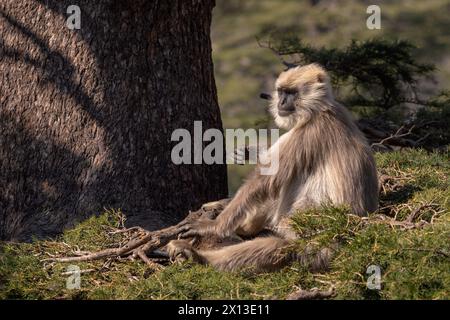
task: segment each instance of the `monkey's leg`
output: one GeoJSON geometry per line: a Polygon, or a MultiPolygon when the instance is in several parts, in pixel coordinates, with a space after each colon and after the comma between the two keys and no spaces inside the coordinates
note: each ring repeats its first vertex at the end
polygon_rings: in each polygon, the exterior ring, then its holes
{"type": "Polygon", "coordinates": [[[190,259],[198,263],[204,264],[205,262],[202,257],[198,254],[197,250],[195,250],[190,242],[186,240],[172,240],[166,245],[165,249],[169,255],[170,259],[174,261],[182,262],[190,259]]]}
{"type": "Polygon", "coordinates": [[[292,256],[288,251],[291,242],[277,237],[261,237],[238,244],[229,246],[216,250],[197,251],[204,261],[220,270],[232,271],[249,268],[256,272],[273,271],[281,268],[292,260],[292,256]]]}
{"type": "Polygon", "coordinates": [[[261,272],[274,271],[279,269],[296,260],[313,272],[321,272],[328,269],[335,252],[336,246],[318,248],[313,245],[308,245],[300,252],[296,252],[292,245],[294,242],[277,237],[260,237],[238,244],[229,246],[216,250],[200,250],[196,252],[199,258],[199,262],[212,265],[220,270],[232,271],[249,268],[257,272],[261,272]]]}
{"type": "Polygon", "coordinates": [[[217,249],[205,250],[195,250],[186,240],[174,240],[169,243],[167,247],[168,252],[171,257],[178,260],[185,260],[190,258],[199,263],[212,265],[220,270],[229,271],[233,271],[246,268],[250,268],[256,272],[267,271],[272,271],[280,268],[287,264],[292,258],[287,249],[291,242],[277,237],[260,237],[251,240],[217,249]]]}
{"type": "Polygon", "coordinates": [[[268,237],[260,237],[234,245],[230,245],[219,249],[203,250],[195,250],[187,240],[173,240],[167,246],[167,250],[172,259],[180,261],[191,259],[198,263],[211,265],[220,270],[229,271],[234,271],[247,268],[253,269],[255,272],[274,271],[283,267],[289,263],[294,261],[298,261],[307,267],[313,272],[319,272],[327,270],[334,255],[336,245],[323,248],[317,248],[312,245],[307,245],[302,252],[295,252],[288,247],[294,242],[277,237],[272,236],[268,237]]]}

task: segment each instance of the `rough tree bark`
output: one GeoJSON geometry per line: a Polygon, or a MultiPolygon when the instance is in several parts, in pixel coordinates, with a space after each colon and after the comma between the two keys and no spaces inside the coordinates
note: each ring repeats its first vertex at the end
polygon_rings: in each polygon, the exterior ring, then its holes
{"type": "Polygon", "coordinates": [[[203,121],[203,129],[222,128],[211,59],[210,24],[214,0],[103,0],[99,1],[85,0],[72,1],[60,0],[2,0],[0,4],[0,240],[24,240],[33,235],[40,237],[54,235],[76,222],[101,211],[103,207],[122,208],[130,224],[139,224],[151,230],[173,223],[186,215],[190,209],[197,209],[202,203],[227,197],[225,165],[174,165],[171,160],[171,134],[175,128],[185,128],[193,132],[193,120],[203,121]],[[71,30],[66,27],[67,7],[74,4],[81,8],[81,30],[71,30]]]}

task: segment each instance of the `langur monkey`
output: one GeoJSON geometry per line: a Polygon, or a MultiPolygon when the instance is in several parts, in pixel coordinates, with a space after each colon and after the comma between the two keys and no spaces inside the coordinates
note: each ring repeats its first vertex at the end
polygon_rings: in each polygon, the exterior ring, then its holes
{"type": "MultiPolygon", "coordinates": [[[[267,152],[269,159],[276,146],[279,165],[278,169],[273,175],[262,175],[258,164],[252,175],[242,186],[220,215],[214,220],[204,219],[185,225],[183,237],[205,236],[211,234],[221,237],[239,236],[245,239],[251,239],[217,249],[202,250],[193,248],[187,240],[175,240],[167,245],[168,254],[174,257],[181,254],[198,262],[211,265],[221,270],[235,271],[244,268],[253,268],[257,271],[268,271],[278,269],[292,259],[292,254],[288,254],[285,249],[289,247],[296,234],[289,228],[289,217],[297,211],[326,204],[349,206],[354,213],[361,216],[376,210],[378,205],[378,183],[376,167],[372,152],[363,135],[354,123],[348,110],[334,99],[328,74],[318,63],[289,69],[281,74],[276,81],[275,89],[271,101],[271,112],[278,126],[288,130],[267,152]],[[265,229],[273,230],[272,235],[258,236],[265,229]]],[[[330,252],[329,248],[323,250],[315,262],[317,269],[330,252]]],[[[300,261],[304,258],[300,253],[300,261]]]]}

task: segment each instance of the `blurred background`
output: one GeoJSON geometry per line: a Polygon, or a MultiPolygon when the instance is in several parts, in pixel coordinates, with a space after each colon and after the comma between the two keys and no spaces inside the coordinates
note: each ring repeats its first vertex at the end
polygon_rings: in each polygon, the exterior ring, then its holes
{"type": "MultiPolygon", "coordinates": [[[[260,92],[271,92],[277,75],[285,69],[278,55],[268,48],[261,47],[260,43],[269,39],[299,38],[302,42],[315,48],[344,48],[350,45],[352,40],[364,41],[376,38],[388,40],[407,40],[417,47],[412,52],[413,57],[420,63],[432,64],[436,67],[431,76],[420,80],[420,92],[427,97],[449,88],[450,78],[450,0],[409,0],[375,1],[353,0],[245,0],[216,0],[216,7],[213,13],[212,38],[216,81],[224,128],[265,128],[274,126],[267,113],[268,102],[259,98],[260,92]],[[366,12],[368,5],[378,4],[381,9],[381,30],[369,30],[366,25],[366,21],[369,16],[366,12]]],[[[228,165],[229,193],[234,193],[253,166],[228,165]]],[[[361,109],[351,109],[357,118],[361,115],[361,109]]],[[[390,110],[392,120],[405,121],[394,116],[390,110]]]]}

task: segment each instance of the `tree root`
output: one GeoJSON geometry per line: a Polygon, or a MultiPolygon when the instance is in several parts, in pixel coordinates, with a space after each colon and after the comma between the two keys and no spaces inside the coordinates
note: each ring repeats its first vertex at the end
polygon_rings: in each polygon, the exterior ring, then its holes
{"type": "Polygon", "coordinates": [[[139,227],[135,227],[113,231],[112,234],[130,233],[132,235],[129,241],[121,247],[102,250],[97,252],[90,253],[86,252],[83,254],[70,257],[52,257],[41,261],[60,262],[82,262],[102,259],[113,258],[119,259],[124,258],[134,259],[138,258],[145,262],[151,268],[157,270],[162,266],[153,261],[148,255],[158,249],[162,248],[172,240],[177,239],[178,235],[183,231],[183,226],[187,223],[200,219],[215,219],[231,199],[224,199],[219,201],[204,204],[198,211],[190,212],[184,220],[174,226],[155,231],[148,231],[139,227]]]}

